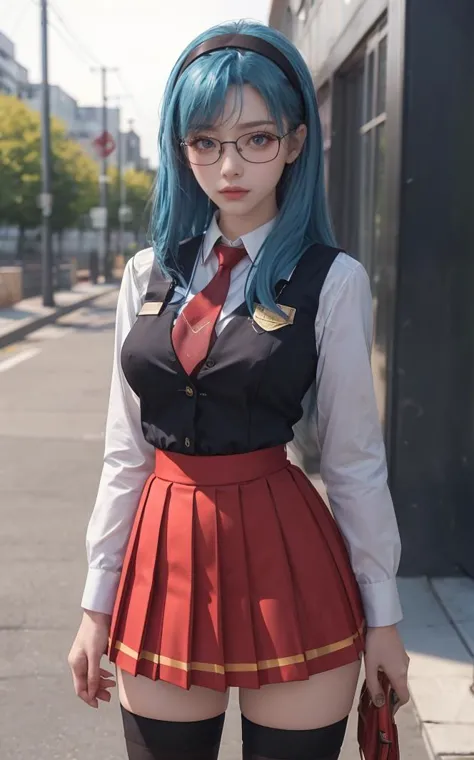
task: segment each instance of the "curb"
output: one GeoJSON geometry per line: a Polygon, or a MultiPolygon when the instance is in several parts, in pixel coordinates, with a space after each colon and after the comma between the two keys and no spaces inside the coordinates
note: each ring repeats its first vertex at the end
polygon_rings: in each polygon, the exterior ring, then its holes
{"type": "Polygon", "coordinates": [[[71,304],[56,307],[54,311],[49,314],[42,316],[7,332],[0,336],[0,349],[8,345],[24,339],[29,334],[47,325],[55,322],[60,318],[109,293],[119,289],[119,285],[115,286],[113,285],[99,293],[90,294],[71,304]]]}

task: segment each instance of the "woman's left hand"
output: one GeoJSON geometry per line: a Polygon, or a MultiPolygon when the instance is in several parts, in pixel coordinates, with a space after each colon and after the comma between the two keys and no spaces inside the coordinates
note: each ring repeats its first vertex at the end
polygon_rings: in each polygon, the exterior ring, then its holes
{"type": "Polygon", "coordinates": [[[383,693],[378,680],[378,670],[382,669],[387,676],[399,700],[395,706],[394,713],[410,700],[407,677],[408,673],[409,658],[395,624],[391,626],[368,628],[366,639],[365,664],[367,686],[371,695],[372,700],[376,706],[381,707],[384,703],[383,693]]]}

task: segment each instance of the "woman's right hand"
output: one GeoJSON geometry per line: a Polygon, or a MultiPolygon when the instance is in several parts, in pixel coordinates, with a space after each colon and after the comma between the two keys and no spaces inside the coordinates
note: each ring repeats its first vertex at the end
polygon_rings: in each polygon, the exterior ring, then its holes
{"type": "Polygon", "coordinates": [[[113,674],[99,667],[102,655],[106,652],[110,625],[111,616],[104,613],[85,610],[83,616],[82,621],[68,657],[68,663],[71,669],[76,694],[91,707],[98,708],[98,700],[110,701],[111,695],[108,690],[116,685],[115,680],[108,680],[113,674]]]}

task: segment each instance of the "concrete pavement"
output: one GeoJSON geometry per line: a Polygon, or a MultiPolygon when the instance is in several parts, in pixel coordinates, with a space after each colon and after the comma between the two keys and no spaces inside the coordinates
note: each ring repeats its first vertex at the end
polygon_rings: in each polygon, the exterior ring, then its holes
{"type": "Polygon", "coordinates": [[[25,299],[8,308],[0,309],[0,348],[22,339],[32,332],[48,324],[54,323],[58,318],[79,308],[91,302],[100,295],[117,289],[117,284],[91,284],[87,282],[79,282],[74,288],[68,291],[59,291],[54,294],[55,307],[45,307],[41,296],[25,299]]]}
{"type": "MultiPolygon", "coordinates": [[[[398,578],[398,584],[405,618],[398,626],[410,658],[409,685],[413,707],[429,757],[441,760],[451,760],[455,757],[474,760],[474,580],[464,577],[430,579],[421,577],[417,578],[398,578]]],[[[320,477],[313,477],[313,482],[328,503],[327,496],[320,477]]]]}
{"type": "MultiPolygon", "coordinates": [[[[5,760],[113,760],[125,759],[116,696],[111,705],[101,704],[99,712],[87,707],[74,696],[66,659],[81,616],[79,605],[86,570],[84,540],[85,528],[96,493],[103,450],[103,433],[111,365],[115,294],[109,294],[0,352],[0,468],[2,528],[0,532],[0,759],[5,760]]],[[[398,713],[404,760],[427,760],[428,755],[412,704],[398,713]]],[[[227,717],[221,756],[222,760],[240,759],[240,718],[234,693],[227,717]]],[[[355,716],[353,712],[341,760],[357,760],[355,716]]],[[[408,600],[412,595],[407,585],[408,600]]]]}

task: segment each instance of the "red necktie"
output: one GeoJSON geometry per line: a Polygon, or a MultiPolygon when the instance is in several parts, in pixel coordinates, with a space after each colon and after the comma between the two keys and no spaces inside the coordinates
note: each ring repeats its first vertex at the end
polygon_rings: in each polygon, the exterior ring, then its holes
{"type": "Polygon", "coordinates": [[[172,332],[172,341],[175,352],[186,373],[190,375],[194,370],[206,357],[212,341],[215,324],[226,299],[230,284],[231,270],[247,254],[244,247],[230,247],[219,243],[213,248],[218,260],[218,270],[214,277],[202,291],[194,296],[178,316],[172,332]]]}

